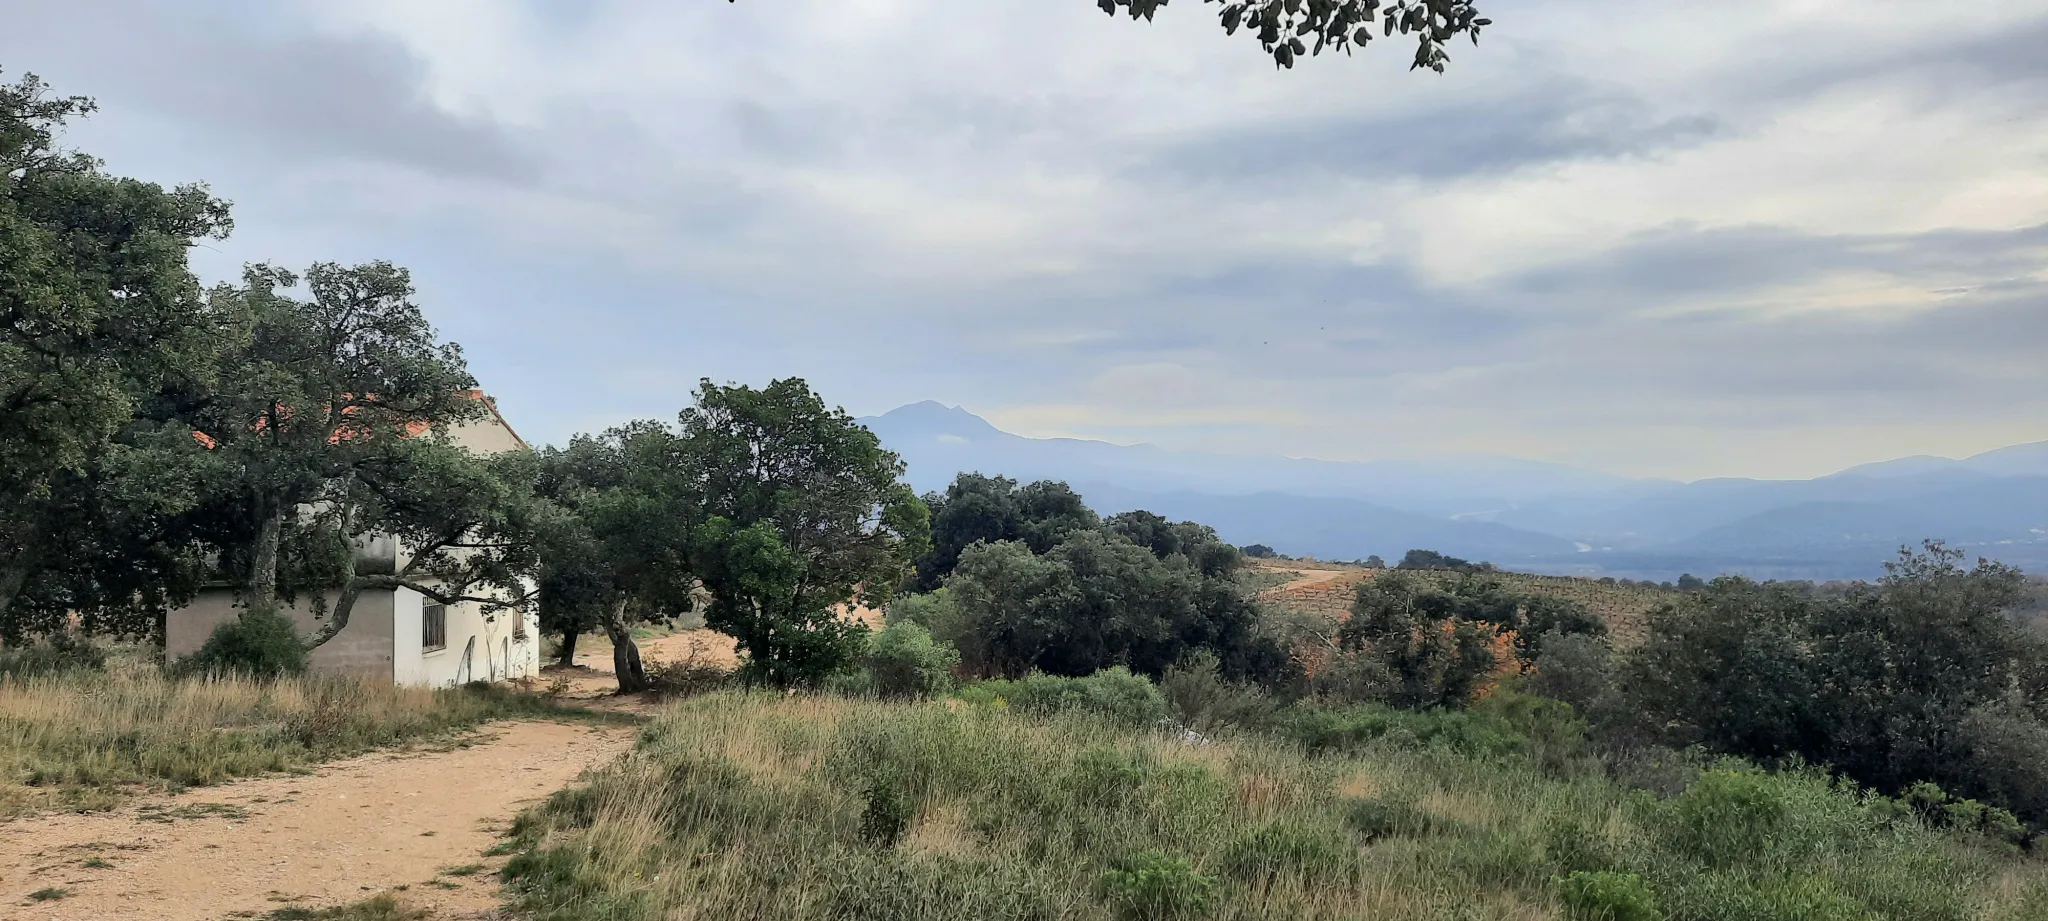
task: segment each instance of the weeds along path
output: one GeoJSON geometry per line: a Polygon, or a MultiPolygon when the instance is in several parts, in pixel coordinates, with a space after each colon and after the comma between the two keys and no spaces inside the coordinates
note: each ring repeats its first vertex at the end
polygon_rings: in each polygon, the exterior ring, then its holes
{"type": "Polygon", "coordinates": [[[356,902],[378,891],[398,889],[408,903],[429,909],[435,918],[491,917],[498,903],[494,864],[482,856],[521,806],[568,785],[580,772],[626,751],[634,737],[631,729],[526,720],[490,725],[480,741],[443,751],[378,753],[323,765],[307,775],[270,777],[134,800],[112,813],[44,815],[0,822],[0,918],[28,921],[101,921],[120,918],[191,921],[265,917],[289,907],[316,908],[356,902]]]}

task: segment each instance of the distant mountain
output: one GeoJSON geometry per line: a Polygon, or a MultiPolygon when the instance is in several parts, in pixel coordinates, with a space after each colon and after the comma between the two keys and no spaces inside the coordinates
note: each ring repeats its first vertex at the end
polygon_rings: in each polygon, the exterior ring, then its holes
{"type": "Polygon", "coordinates": [[[1917,456],[1856,467],[1812,480],[1707,479],[1688,483],[1627,478],[1569,466],[1497,457],[1472,457],[1419,461],[1340,462],[1265,455],[1189,452],[1077,439],[1032,439],[1005,432],[966,410],[926,401],[862,420],[907,461],[909,482],[920,491],[939,490],[963,471],[1070,482],[1099,512],[1112,513],[1137,508],[1209,524],[1234,543],[1266,543],[1284,552],[1336,559],[1391,557],[1418,547],[1535,571],[1671,579],[1683,572],[1706,575],[1737,571],[1762,578],[1868,578],[1902,546],[1938,537],[1972,552],[2039,569],[2048,568],[2048,442],[2015,446],[1959,459],[1917,456]]]}
{"type": "Polygon", "coordinates": [[[1943,457],[1921,455],[1857,466],[1837,473],[1831,477],[1869,477],[1876,478],[1934,473],[1967,472],[1990,476],[2048,476],[2048,441],[2013,446],[1985,452],[1960,460],[1943,457]]]}
{"type": "Polygon", "coordinates": [[[1472,457],[1424,461],[1341,462],[1262,455],[1171,451],[1150,445],[1122,445],[1069,438],[1033,439],[1004,432],[964,409],[925,401],[861,420],[907,462],[911,484],[921,491],[940,489],[962,470],[998,473],[1022,480],[1045,479],[1098,483],[1158,492],[1184,491],[1231,495],[1266,492],[1359,499],[1419,513],[1444,516],[1483,512],[1550,497],[1672,485],[1668,482],[1640,481],[1565,465],[1499,457],[1472,457]]]}
{"type": "Polygon", "coordinates": [[[1488,523],[1433,518],[1350,499],[1309,497],[1272,492],[1246,495],[1213,495],[1185,492],[1154,493],[1098,484],[1071,484],[1099,513],[1110,514],[1142,508],[1174,519],[1197,521],[1215,528],[1224,540],[1241,545],[1263,542],[1291,555],[1312,555],[1331,560],[1359,560],[1375,554],[1395,561],[1410,548],[1430,548],[1468,559],[1487,559],[1505,564],[1575,553],[1575,543],[1565,538],[1488,523]]]}

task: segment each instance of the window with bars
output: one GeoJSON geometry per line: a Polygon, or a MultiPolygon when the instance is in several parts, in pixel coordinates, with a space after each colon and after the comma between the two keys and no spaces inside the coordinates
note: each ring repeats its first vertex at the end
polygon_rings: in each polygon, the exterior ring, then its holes
{"type": "Polygon", "coordinates": [[[510,613],[513,619],[513,629],[512,638],[520,640],[527,639],[528,633],[526,615],[523,610],[514,609],[510,613]]]}
{"type": "Polygon", "coordinates": [[[434,651],[446,648],[446,604],[426,604],[423,609],[422,626],[422,641],[423,651],[434,651]]]}

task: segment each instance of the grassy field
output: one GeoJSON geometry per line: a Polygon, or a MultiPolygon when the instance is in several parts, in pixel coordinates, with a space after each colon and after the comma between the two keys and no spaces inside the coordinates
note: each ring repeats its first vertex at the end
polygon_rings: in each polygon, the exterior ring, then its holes
{"type": "Polygon", "coordinates": [[[655,719],[634,754],[524,815],[516,831],[519,851],[508,868],[519,907],[550,921],[759,918],[858,921],[862,919],[1611,919],[2033,921],[2048,919],[2048,866],[1989,842],[1930,830],[1910,815],[1810,775],[1711,769],[1667,799],[1624,789],[1596,776],[1557,777],[1521,758],[1406,744],[1391,736],[1343,753],[1316,755],[1256,735],[1197,745],[1076,715],[1034,720],[999,705],[908,704],[726,693],[675,703],[655,719]]]}
{"type": "Polygon", "coordinates": [[[435,690],[373,686],[349,679],[313,677],[267,683],[235,679],[171,679],[147,668],[0,677],[0,817],[45,809],[102,809],[133,793],[215,783],[271,771],[299,770],[317,762],[386,746],[460,739],[461,732],[488,720],[525,716],[560,716],[572,713],[540,698],[500,689],[435,690]]]}

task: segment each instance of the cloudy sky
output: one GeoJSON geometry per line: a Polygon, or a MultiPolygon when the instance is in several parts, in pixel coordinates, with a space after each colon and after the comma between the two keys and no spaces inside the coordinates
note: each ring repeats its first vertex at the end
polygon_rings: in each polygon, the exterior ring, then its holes
{"type": "Polygon", "coordinates": [[[1410,47],[1391,43],[1277,72],[1252,41],[1222,35],[1207,4],[1177,0],[1150,25],[1106,17],[1085,0],[0,0],[0,67],[99,98],[103,111],[69,135],[120,172],[166,182],[204,180],[236,204],[237,233],[198,256],[208,278],[233,277],[245,261],[392,260],[411,268],[430,314],[530,440],[551,441],[634,417],[672,415],[699,377],[755,383],[798,374],[858,415],[925,398],[968,407],[1013,432],[1341,459],[1486,452],[1563,461],[1634,475],[1812,476],[1854,463],[1916,453],[1959,455],[2048,437],[2048,7],[2044,0],[1974,0],[1966,18],[1917,0],[1482,0],[1495,25],[1443,75],[1405,71],[1410,47]]]}

